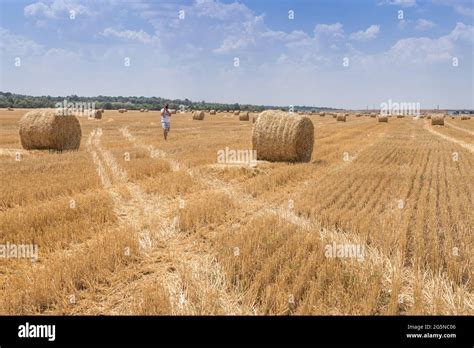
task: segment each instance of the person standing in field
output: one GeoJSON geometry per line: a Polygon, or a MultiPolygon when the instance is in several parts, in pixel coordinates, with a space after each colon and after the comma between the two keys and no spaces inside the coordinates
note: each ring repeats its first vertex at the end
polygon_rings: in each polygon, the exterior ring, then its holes
{"type": "Polygon", "coordinates": [[[161,124],[164,131],[163,133],[165,142],[167,140],[167,136],[170,130],[170,120],[171,114],[168,109],[168,104],[165,104],[164,108],[161,109],[161,124]]]}

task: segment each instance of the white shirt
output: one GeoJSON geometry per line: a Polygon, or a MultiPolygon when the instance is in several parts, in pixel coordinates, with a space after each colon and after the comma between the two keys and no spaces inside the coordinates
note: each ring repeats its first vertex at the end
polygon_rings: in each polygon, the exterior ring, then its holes
{"type": "Polygon", "coordinates": [[[167,111],[164,107],[162,110],[161,108],[161,121],[168,122],[170,121],[170,114],[168,109],[167,111]]]}

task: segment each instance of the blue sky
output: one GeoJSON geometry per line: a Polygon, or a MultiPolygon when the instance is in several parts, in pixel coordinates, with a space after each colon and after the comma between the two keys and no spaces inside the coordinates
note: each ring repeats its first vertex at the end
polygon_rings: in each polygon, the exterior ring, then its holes
{"type": "Polygon", "coordinates": [[[33,95],[96,95],[157,96],[198,100],[280,105],[307,105],[352,108],[378,107],[382,102],[419,102],[422,108],[473,108],[474,16],[473,2],[469,0],[245,0],[238,1],[220,0],[56,0],[26,1],[0,0],[0,90],[33,95]],[[289,11],[293,11],[295,18],[289,19],[289,11]]]}

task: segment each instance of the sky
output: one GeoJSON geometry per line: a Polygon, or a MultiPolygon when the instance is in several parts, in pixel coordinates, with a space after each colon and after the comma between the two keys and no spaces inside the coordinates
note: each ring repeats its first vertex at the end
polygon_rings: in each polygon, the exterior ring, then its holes
{"type": "Polygon", "coordinates": [[[320,106],[353,109],[378,108],[381,103],[395,102],[420,103],[421,108],[474,109],[474,9],[472,0],[177,0],[44,0],[38,1],[0,0],[0,91],[32,95],[127,96],[151,96],[198,101],[288,106],[293,105],[320,106]]]}

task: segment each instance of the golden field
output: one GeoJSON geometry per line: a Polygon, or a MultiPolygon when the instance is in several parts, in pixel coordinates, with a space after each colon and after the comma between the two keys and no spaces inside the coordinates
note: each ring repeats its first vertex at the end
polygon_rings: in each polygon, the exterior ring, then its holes
{"type": "Polygon", "coordinates": [[[217,152],[223,149],[251,149],[252,121],[241,121],[228,113],[206,114],[204,121],[193,121],[190,113],[172,115],[169,139],[164,142],[158,111],[150,113],[106,111],[100,121],[81,118],[82,139],[79,151],[59,153],[21,150],[17,123],[26,110],[8,111],[2,108],[0,116],[0,243],[37,244],[39,249],[39,260],[0,259],[0,314],[158,314],[325,315],[474,314],[474,285],[472,280],[474,239],[474,121],[446,118],[444,126],[431,126],[430,120],[390,117],[388,123],[378,123],[376,118],[349,116],[346,123],[328,116],[310,115],[316,132],[311,163],[259,163],[255,167],[222,165],[217,163],[217,152]],[[347,257],[327,257],[325,250],[333,245],[359,245],[364,251],[363,260],[347,257]]]}

